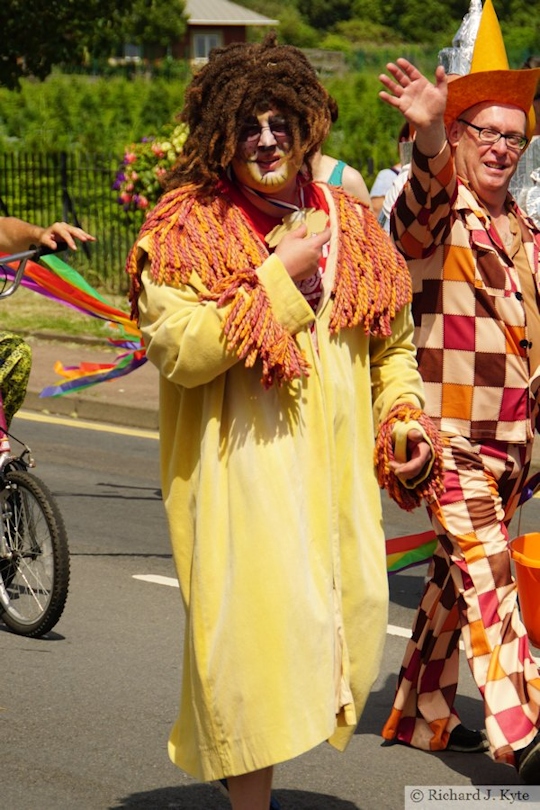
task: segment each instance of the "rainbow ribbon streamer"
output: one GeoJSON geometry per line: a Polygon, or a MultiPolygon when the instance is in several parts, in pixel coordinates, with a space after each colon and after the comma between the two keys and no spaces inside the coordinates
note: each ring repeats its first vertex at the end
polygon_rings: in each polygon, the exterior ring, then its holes
{"type": "MultiPolygon", "coordinates": [[[[82,362],[77,366],[64,366],[61,362],[57,361],[54,366],[54,370],[58,376],[65,378],[65,382],[56,385],[48,386],[40,392],[40,397],[51,397],[64,395],[68,393],[78,392],[97,384],[121,377],[132,372],[147,361],[144,349],[134,347],[131,351],[118,355],[114,363],[107,364],[82,362]]],[[[108,341],[118,346],[119,341],[108,341]]]]}
{"type": "MultiPolygon", "coordinates": [[[[419,533],[392,538],[386,540],[386,554],[388,574],[394,574],[414,566],[423,564],[429,561],[437,544],[436,534],[431,530],[419,533]]],[[[518,505],[521,506],[534,496],[536,491],[540,488],[540,472],[536,472],[524,484],[518,505]]]]}
{"type": "Polygon", "coordinates": [[[394,538],[386,540],[386,547],[387,569],[389,574],[394,574],[414,566],[422,564],[430,560],[437,543],[436,536],[432,530],[394,538]]]}
{"type": "MultiPolygon", "coordinates": [[[[28,260],[21,285],[58,303],[72,308],[82,313],[105,321],[113,328],[119,330],[119,338],[109,338],[108,343],[123,351],[118,355],[113,363],[96,364],[84,362],[77,366],[64,367],[60,362],[56,363],[54,369],[57,374],[65,379],[62,383],[46,387],[40,393],[40,397],[52,397],[83,390],[94,385],[126,375],[143,365],[147,360],[140,330],[137,325],[126,313],[112,305],[106,298],[99,293],[73,268],[61,259],[58,255],[50,254],[40,258],[39,263],[28,260]]],[[[2,265],[2,272],[8,281],[14,278],[17,269],[7,265],[2,265]]]]}

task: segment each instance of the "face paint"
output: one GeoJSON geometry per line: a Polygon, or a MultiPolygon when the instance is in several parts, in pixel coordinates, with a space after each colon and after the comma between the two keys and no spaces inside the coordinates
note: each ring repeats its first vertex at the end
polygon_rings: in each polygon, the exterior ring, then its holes
{"type": "Polygon", "coordinates": [[[232,167],[237,178],[244,185],[262,193],[272,195],[278,193],[282,196],[295,193],[297,175],[301,164],[291,158],[292,137],[287,123],[280,114],[272,109],[252,117],[241,130],[238,145],[232,163],[232,167]]]}

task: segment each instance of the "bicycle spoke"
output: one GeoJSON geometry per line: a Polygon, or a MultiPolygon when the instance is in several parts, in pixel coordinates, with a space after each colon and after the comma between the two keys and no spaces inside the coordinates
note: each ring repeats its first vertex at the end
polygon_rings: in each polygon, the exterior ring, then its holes
{"type": "Polygon", "coordinates": [[[53,626],[61,615],[67,594],[69,578],[69,555],[63,522],[51,495],[43,483],[33,475],[26,472],[14,471],[8,474],[9,488],[4,491],[2,510],[5,535],[11,558],[0,563],[0,570],[4,587],[0,594],[3,621],[16,632],[27,635],[41,635],[53,626]]]}

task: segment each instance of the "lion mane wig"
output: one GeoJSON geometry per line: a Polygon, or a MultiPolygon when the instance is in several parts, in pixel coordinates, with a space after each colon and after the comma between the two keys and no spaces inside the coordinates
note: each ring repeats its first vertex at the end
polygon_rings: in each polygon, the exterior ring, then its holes
{"type": "Polygon", "coordinates": [[[331,125],[331,99],[306,56],[296,47],[278,44],[275,32],[270,32],[261,43],[236,43],[212,50],[208,61],[194,76],[186,90],[183,108],[178,117],[189,126],[189,134],[178,161],[165,180],[166,191],[185,185],[195,186],[201,196],[213,197],[216,192],[219,179],[223,176],[235,153],[243,124],[249,117],[274,107],[287,119],[292,134],[292,157],[303,159],[309,168],[311,155],[323,144],[331,125]]]}

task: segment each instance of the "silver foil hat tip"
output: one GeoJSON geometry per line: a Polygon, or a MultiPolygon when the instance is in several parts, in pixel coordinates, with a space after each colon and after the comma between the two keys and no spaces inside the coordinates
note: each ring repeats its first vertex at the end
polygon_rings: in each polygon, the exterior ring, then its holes
{"type": "Polygon", "coordinates": [[[468,12],[464,16],[461,24],[452,41],[452,46],[441,50],[438,55],[438,60],[448,74],[467,75],[470,71],[472,56],[482,13],[482,0],[471,0],[468,12]]]}

